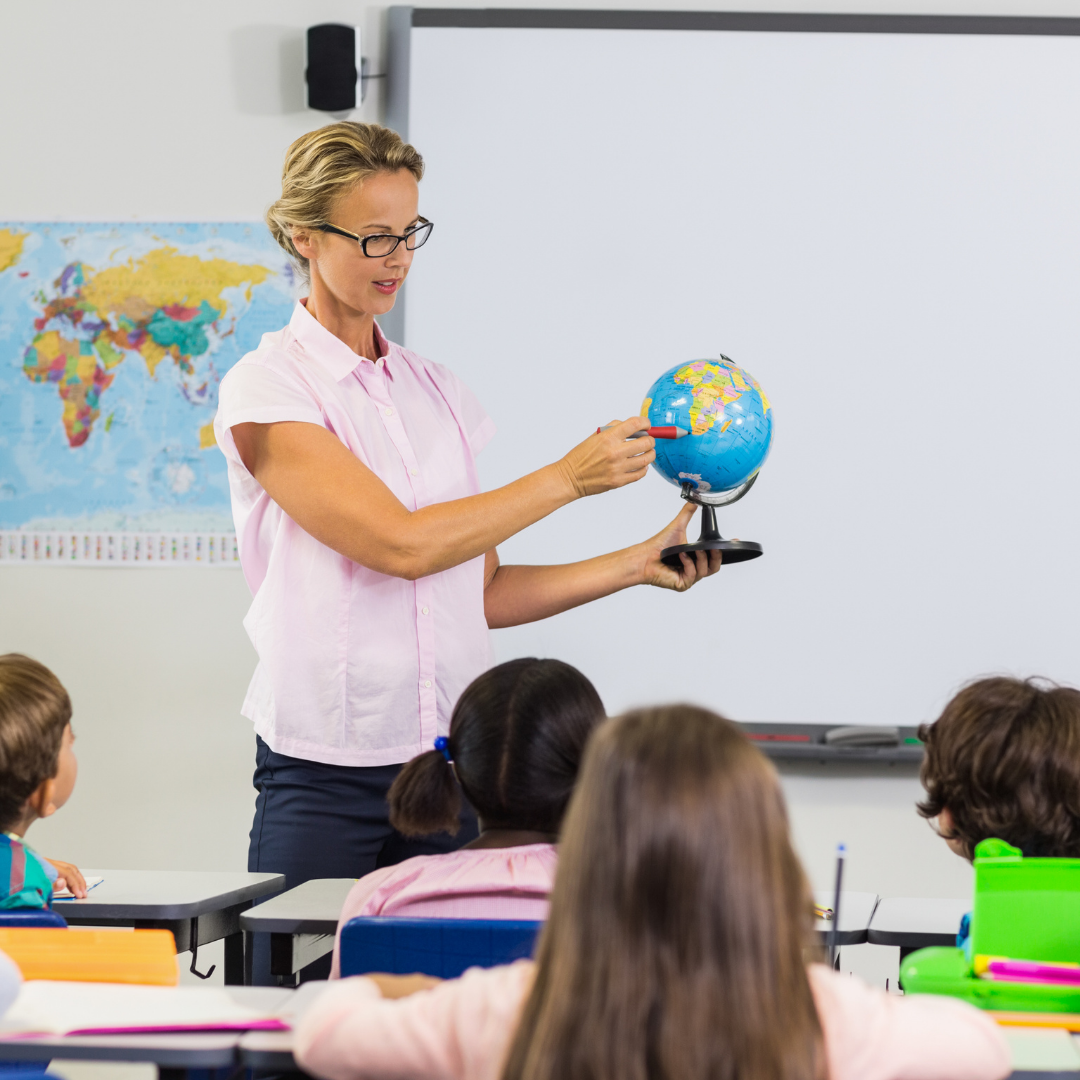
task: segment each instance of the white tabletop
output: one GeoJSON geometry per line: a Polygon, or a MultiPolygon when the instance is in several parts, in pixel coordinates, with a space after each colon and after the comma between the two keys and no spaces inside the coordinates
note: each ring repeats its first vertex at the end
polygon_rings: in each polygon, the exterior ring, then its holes
{"type": "Polygon", "coordinates": [[[296,934],[334,934],[344,902],[356,879],[341,879],[312,879],[242,913],[240,917],[241,926],[245,931],[296,934]]]}
{"type": "MultiPolygon", "coordinates": [[[[81,1036],[42,1036],[0,1039],[0,1060],[48,1061],[53,1058],[87,1060],[140,1061],[175,1068],[224,1068],[236,1063],[243,1032],[203,1032],[133,1035],[81,1036]]],[[[259,1011],[288,1013],[295,992],[291,988],[269,987],[226,987],[227,991],[238,1003],[259,1011]]]]}
{"type": "MultiPolygon", "coordinates": [[[[839,930],[837,942],[840,946],[866,943],[868,930],[879,899],[876,893],[841,891],[839,930]]],[[[831,908],[835,898],[834,893],[815,892],[814,897],[815,903],[826,908],[831,908]]],[[[826,941],[833,928],[832,920],[818,919],[815,924],[818,932],[826,941]]]]}
{"type": "Polygon", "coordinates": [[[882,898],[871,921],[868,940],[874,944],[914,948],[954,945],[962,917],[972,910],[972,899],[911,898],[882,898]]]}
{"type": "Polygon", "coordinates": [[[104,880],[90,891],[85,899],[54,900],[54,909],[70,922],[83,923],[126,920],[182,920],[224,909],[281,890],[285,882],[284,875],[261,873],[155,870],[117,870],[85,869],[85,875],[101,876],[104,880]]]}

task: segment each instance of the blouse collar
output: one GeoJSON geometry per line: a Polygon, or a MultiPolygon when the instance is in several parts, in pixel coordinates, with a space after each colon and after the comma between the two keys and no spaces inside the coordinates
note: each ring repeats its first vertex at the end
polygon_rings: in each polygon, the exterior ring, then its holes
{"type": "MultiPolygon", "coordinates": [[[[290,330],[307,355],[319,362],[337,382],[352,373],[362,362],[373,362],[357,354],[343,342],[318,322],[307,310],[305,298],[298,301],[290,321],[290,330]]],[[[380,358],[385,362],[389,360],[390,345],[376,322],[374,328],[375,343],[380,358]]]]}

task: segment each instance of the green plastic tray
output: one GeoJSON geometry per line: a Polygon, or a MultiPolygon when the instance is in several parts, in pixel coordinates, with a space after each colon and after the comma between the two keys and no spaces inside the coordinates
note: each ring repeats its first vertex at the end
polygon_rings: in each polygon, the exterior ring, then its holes
{"type": "Polygon", "coordinates": [[[905,958],[900,969],[900,980],[905,993],[924,993],[945,995],[960,998],[983,1009],[1024,1012],[1080,1013],[1080,987],[1061,987],[1042,984],[1009,982],[981,979],[974,976],[962,949],[934,947],[913,952],[905,958]]]}

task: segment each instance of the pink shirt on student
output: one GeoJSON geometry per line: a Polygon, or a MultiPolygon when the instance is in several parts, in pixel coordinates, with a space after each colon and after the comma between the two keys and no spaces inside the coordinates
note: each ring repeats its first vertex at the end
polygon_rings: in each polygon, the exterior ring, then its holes
{"type": "MultiPolygon", "coordinates": [[[[335,1080],[498,1080],[533,978],[533,962],[521,961],[514,965],[486,970],[473,969],[428,991],[396,1000],[383,1000],[374,982],[362,977],[342,980],[330,986],[302,1015],[294,1036],[294,1052],[299,1065],[313,1076],[335,1080]]],[[[893,996],[817,963],[807,970],[823,1032],[829,1080],[1000,1080],[1011,1073],[1010,1051],[994,1020],[972,1006],[955,999],[923,995],[893,996]]]]}
{"type": "Polygon", "coordinates": [[[358,880],[347,897],[340,916],[333,957],[331,978],[339,977],[340,928],[350,919],[359,916],[383,916],[531,920],[546,921],[557,862],[556,847],[548,843],[505,848],[463,849],[446,854],[414,857],[398,864],[378,869],[358,880]]]}
{"type": "Polygon", "coordinates": [[[494,426],[472,393],[447,369],[386,340],[376,326],[380,357],[376,363],[360,357],[314,319],[300,302],[286,328],[263,336],[259,348],[243,357],[222,379],[214,431],[225,454],[241,564],[254,598],[244,624],[260,660],[241,710],[274,752],[349,767],[400,763],[429,748],[438,734],[446,734],[453,705],[468,683],[494,663],[483,608],[483,557],[415,581],[384,575],[359,565],[315,540],[283,512],[242,464],[229,429],[236,423],[298,421],[326,427],[411,510],[479,493],[474,458],[494,434],[494,426]]]}

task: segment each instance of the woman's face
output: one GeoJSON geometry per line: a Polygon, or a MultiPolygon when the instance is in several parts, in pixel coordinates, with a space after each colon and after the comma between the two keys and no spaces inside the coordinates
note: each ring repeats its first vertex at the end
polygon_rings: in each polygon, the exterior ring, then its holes
{"type": "MultiPolygon", "coordinates": [[[[397,293],[410,268],[414,253],[401,242],[389,256],[371,258],[364,255],[358,242],[339,235],[321,232],[296,231],[293,238],[297,250],[310,261],[313,291],[317,280],[338,302],[356,312],[378,316],[393,309],[397,293]]],[[[330,223],[362,237],[382,232],[402,236],[418,220],[418,183],[408,169],[378,173],[339,198],[333,209],[330,223]]]]}

